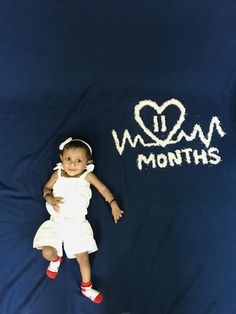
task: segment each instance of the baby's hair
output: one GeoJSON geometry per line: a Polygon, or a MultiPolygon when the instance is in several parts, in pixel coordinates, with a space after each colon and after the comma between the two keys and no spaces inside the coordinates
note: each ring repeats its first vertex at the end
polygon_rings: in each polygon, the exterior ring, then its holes
{"type": "Polygon", "coordinates": [[[65,143],[62,150],[62,155],[65,150],[66,149],[81,148],[85,150],[87,159],[90,160],[92,159],[92,150],[89,144],[83,140],[74,138],[76,139],[71,139],[69,142],[65,143]]]}

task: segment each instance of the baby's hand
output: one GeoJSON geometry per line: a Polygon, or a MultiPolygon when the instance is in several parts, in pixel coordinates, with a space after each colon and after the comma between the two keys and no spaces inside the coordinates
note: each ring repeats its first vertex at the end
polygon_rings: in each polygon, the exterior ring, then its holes
{"type": "Polygon", "coordinates": [[[121,210],[116,202],[117,201],[113,201],[111,204],[113,218],[115,223],[117,223],[120,218],[122,218],[122,216],[124,212],[121,210]]]}
{"type": "Polygon", "coordinates": [[[63,202],[63,198],[61,197],[55,197],[52,195],[48,195],[46,199],[48,203],[52,206],[55,211],[58,212],[60,211],[60,204],[64,203],[63,202]]]}

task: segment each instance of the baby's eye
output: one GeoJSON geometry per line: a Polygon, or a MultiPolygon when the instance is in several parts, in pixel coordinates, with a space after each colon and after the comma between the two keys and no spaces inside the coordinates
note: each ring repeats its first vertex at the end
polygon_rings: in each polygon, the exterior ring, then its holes
{"type": "Polygon", "coordinates": [[[77,162],[79,163],[83,160],[80,159],[78,159],[77,162]]]}
{"type": "Polygon", "coordinates": [[[67,161],[70,161],[70,157],[65,157],[66,162],[67,161]]]}

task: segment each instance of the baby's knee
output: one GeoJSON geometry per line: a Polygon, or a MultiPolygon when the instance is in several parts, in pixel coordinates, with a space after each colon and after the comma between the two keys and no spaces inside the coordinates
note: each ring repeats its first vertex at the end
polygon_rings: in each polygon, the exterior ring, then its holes
{"type": "Polygon", "coordinates": [[[85,264],[89,263],[89,256],[87,252],[85,252],[83,253],[77,254],[76,257],[77,261],[81,264],[85,264]]]}
{"type": "Polygon", "coordinates": [[[56,249],[50,246],[44,246],[42,249],[42,254],[44,258],[50,261],[56,258],[57,257],[57,253],[56,249]]]}

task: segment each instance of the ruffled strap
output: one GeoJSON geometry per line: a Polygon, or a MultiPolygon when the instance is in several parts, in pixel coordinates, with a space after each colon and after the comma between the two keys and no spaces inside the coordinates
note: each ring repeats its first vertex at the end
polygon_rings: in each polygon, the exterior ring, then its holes
{"type": "Polygon", "coordinates": [[[90,164],[86,166],[86,171],[88,172],[92,172],[94,170],[95,166],[94,164],[90,164]]]}
{"type": "Polygon", "coordinates": [[[58,170],[58,177],[61,177],[61,171],[63,170],[63,166],[61,162],[57,163],[57,165],[52,169],[54,170],[58,170]]]}
{"type": "Polygon", "coordinates": [[[81,178],[85,178],[88,173],[93,172],[93,171],[95,167],[95,165],[94,164],[90,164],[86,166],[85,171],[80,177],[81,178]]]}

